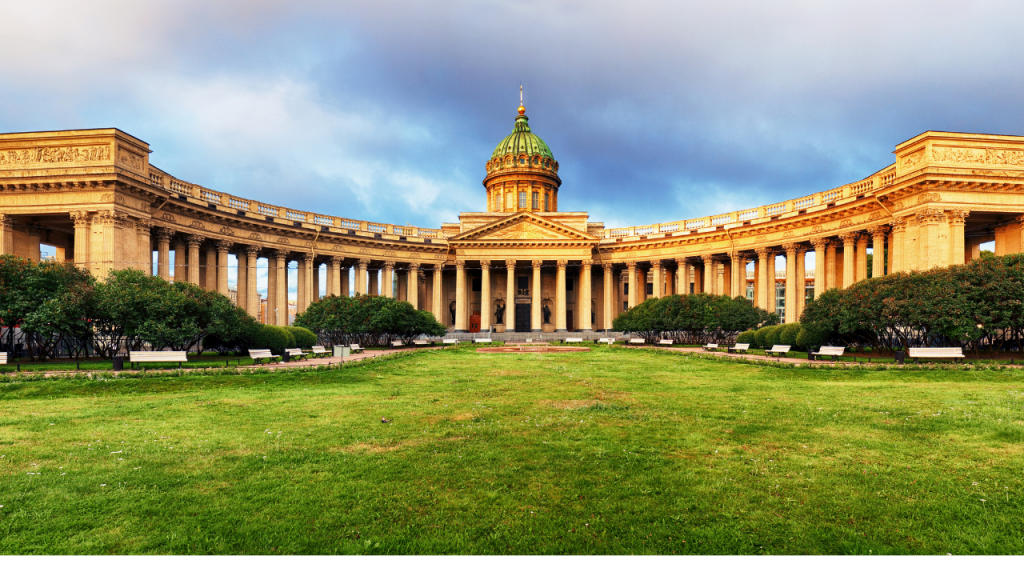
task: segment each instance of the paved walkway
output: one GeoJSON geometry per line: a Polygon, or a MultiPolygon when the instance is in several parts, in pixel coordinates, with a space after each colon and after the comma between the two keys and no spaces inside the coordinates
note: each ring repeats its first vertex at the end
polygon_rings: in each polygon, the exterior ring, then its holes
{"type": "Polygon", "coordinates": [[[730,353],[723,351],[715,351],[705,350],[701,348],[677,348],[650,346],[642,346],[642,348],[655,350],[654,349],[679,353],[695,354],[740,359],[753,359],[765,361],[775,361],[779,363],[794,364],[802,364],[806,363],[836,365],[854,365],[860,363],[850,362],[822,361],[821,360],[811,361],[806,358],[776,357],[767,357],[762,355],[730,353]]]}

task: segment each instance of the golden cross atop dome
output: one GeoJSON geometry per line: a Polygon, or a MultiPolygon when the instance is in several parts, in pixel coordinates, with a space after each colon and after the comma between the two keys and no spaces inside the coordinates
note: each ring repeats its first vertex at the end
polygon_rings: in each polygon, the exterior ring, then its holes
{"type": "Polygon", "coordinates": [[[523,87],[521,84],[520,89],[520,105],[518,108],[518,114],[520,115],[524,115],[525,113],[525,108],[523,104],[523,87]]]}

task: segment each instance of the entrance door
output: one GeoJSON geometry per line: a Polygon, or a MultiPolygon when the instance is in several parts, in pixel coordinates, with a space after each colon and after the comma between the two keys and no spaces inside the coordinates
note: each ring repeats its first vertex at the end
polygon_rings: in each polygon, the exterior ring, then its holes
{"type": "Polygon", "coordinates": [[[478,314],[473,314],[470,318],[469,332],[474,333],[479,333],[481,328],[481,316],[478,314]]]}
{"type": "Polygon", "coordinates": [[[515,332],[529,332],[531,329],[531,304],[527,303],[523,304],[517,303],[515,306],[515,332]]]}
{"type": "Polygon", "coordinates": [[[574,331],[574,319],[572,310],[567,310],[566,313],[567,326],[567,330],[571,332],[574,331]]]}

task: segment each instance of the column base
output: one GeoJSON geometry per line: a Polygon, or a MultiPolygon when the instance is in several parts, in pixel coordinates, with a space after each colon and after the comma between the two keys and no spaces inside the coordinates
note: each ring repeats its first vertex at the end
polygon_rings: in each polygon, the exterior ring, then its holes
{"type": "Polygon", "coordinates": [[[556,333],[564,333],[568,332],[568,330],[563,328],[560,328],[555,330],[556,333]]]}
{"type": "Polygon", "coordinates": [[[542,329],[531,329],[530,332],[539,333],[543,332],[542,329]]]}

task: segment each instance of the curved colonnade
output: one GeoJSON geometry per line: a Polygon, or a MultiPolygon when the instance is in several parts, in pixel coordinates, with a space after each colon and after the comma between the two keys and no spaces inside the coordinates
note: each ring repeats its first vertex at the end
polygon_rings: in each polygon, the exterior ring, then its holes
{"type": "MultiPolygon", "coordinates": [[[[583,212],[561,212],[516,205],[513,192],[508,205],[489,188],[486,206],[493,211],[462,213],[458,223],[426,228],[361,221],[276,206],[218,192],[179,179],[149,164],[149,145],[117,129],[0,134],[0,251],[39,259],[39,244],[54,246],[59,260],[71,260],[102,278],[109,270],[131,267],[152,270],[164,278],[189,281],[228,295],[230,280],[237,286],[237,304],[267,323],[287,323],[289,262],[297,262],[297,313],[325,294],[371,293],[400,298],[434,314],[455,331],[585,331],[609,329],[615,315],[649,297],[692,292],[750,296],[759,307],[782,312],[786,322],[796,321],[807,298],[876,275],[962,263],[979,256],[980,244],[994,240],[996,254],[1024,251],[1024,137],[927,132],[897,146],[896,162],[862,181],[784,202],[709,217],[609,230],[583,212]],[[267,258],[268,294],[265,303],[257,292],[256,279],[262,258],[267,258]],[[237,277],[229,279],[228,254],[238,257],[237,277]],[[785,273],[776,273],[776,256],[785,257],[785,273]],[[815,252],[813,271],[805,265],[808,252],[815,252]],[[319,274],[326,274],[326,293],[320,294],[319,274]]],[[[516,187],[517,163],[501,172],[502,187],[516,187]]],[[[525,158],[519,197],[527,203],[530,163],[525,158]]]]}

